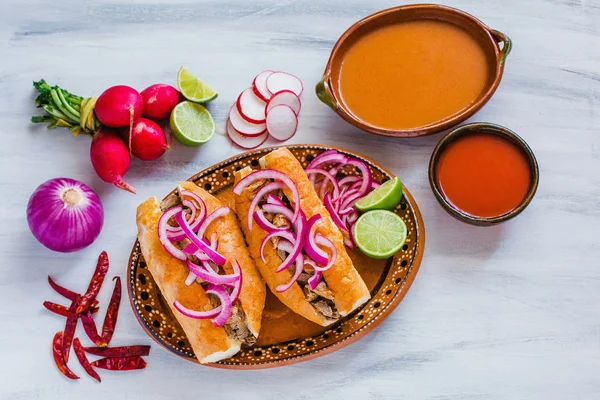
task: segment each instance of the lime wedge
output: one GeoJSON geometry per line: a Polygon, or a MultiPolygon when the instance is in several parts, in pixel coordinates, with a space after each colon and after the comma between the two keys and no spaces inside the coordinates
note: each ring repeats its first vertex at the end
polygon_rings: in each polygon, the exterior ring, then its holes
{"type": "Polygon", "coordinates": [[[357,245],[361,250],[365,254],[372,258],[381,259],[385,259],[394,255],[405,244],[407,233],[407,229],[405,224],[401,217],[391,211],[383,210],[373,210],[362,215],[357,221],[354,227],[354,238],[357,245]]]}
{"type": "Polygon", "coordinates": [[[211,115],[205,107],[199,104],[185,101],[178,104],[172,111],[170,119],[170,127],[175,138],[184,145],[191,146],[196,146],[204,143],[211,139],[215,130],[215,125],[211,115]]]}
{"type": "Polygon", "coordinates": [[[378,209],[393,210],[400,202],[403,190],[403,185],[398,177],[394,177],[394,178],[386,182],[355,203],[357,209],[363,212],[378,209]]]}
{"type": "Polygon", "coordinates": [[[205,103],[214,100],[218,95],[212,88],[198,78],[185,67],[181,67],[178,73],[178,85],[181,92],[186,99],[198,103],[205,103]]]}

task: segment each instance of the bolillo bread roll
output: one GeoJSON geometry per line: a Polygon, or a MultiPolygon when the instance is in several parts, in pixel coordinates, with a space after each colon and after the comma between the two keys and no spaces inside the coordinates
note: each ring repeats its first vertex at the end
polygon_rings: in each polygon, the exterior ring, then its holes
{"type": "Polygon", "coordinates": [[[162,214],[159,202],[156,198],[152,197],[143,202],[137,209],[137,216],[138,238],[144,258],[148,268],[166,301],[185,333],[191,345],[195,355],[201,363],[215,362],[233,356],[240,350],[241,342],[230,338],[224,328],[214,326],[210,319],[195,319],[184,316],[173,307],[173,303],[177,300],[190,309],[207,311],[213,309],[210,300],[201,285],[195,283],[188,287],[184,283],[189,272],[185,263],[171,256],[163,247],[158,236],[157,228],[159,219],[162,214]]]}
{"type": "Polygon", "coordinates": [[[340,315],[345,316],[362,305],[370,299],[370,293],[365,283],[356,269],[346,251],[342,234],[333,221],[329,213],[319,198],[300,163],[292,153],[284,146],[262,157],[259,163],[263,169],[273,169],[286,174],[295,184],[300,194],[300,207],[308,219],[317,214],[321,215],[322,220],[316,231],[331,240],[337,249],[337,258],[333,266],[322,274],[329,288],[334,294],[335,305],[340,315]]]}
{"type": "MultiPolygon", "coordinates": [[[[234,272],[231,266],[231,260],[236,259],[242,271],[243,281],[239,299],[244,314],[246,318],[245,322],[249,330],[257,338],[259,334],[266,295],[265,284],[257,270],[254,261],[251,257],[246,245],[239,222],[233,211],[228,214],[216,220],[208,226],[204,236],[209,237],[216,231],[219,237],[218,252],[226,258],[227,262],[223,267],[228,275],[234,272]]],[[[186,181],[179,184],[179,190],[186,190],[194,193],[200,197],[206,205],[208,214],[225,205],[223,202],[192,182],[186,181]]]]}
{"type": "MultiPolygon", "coordinates": [[[[260,256],[260,246],[267,232],[255,225],[251,231],[249,231],[246,223],[242,222],[241,225],[249,247],[250,253],[254,260],[259,271],[272,292],[276,295],[279,300],[293,311],[311,321],[323,326],[327,326],[336,321],[336,319],[327,318],[318,312],[307,300],[302,290],[299,285],[295,284],[285,292],[277,292],[275,287],[290,281],[292,277],[292,273],[288,270],[277,273],[275,271],[277,267],[282,261],[278,255],[273,243],[269,242],[265,245],[264,255],[266,263],[263,262],[260,256]]],[[[238,217],[241,221],[246,221],[248,216],[250,204],[254,195],[253,187],[248,187],[239,196],[235,196],[235,204],[238,217]]],[[[252,172],[251,167],[247,167],[235,173],[235,181],[236,183],[252,172]]]]}

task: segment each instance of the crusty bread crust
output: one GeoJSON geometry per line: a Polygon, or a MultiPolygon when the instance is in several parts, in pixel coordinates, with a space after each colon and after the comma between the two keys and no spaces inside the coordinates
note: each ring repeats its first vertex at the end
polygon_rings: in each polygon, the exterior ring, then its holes
{"type": "MultiPolygon", "coordinates": [[[[234,273],[230,263],[234,258],[238,263],[242,271],[243,280],[239,299],[246,316],[246,322],[250,331],[257,337],[260,331],[262,315],[266,296],[266,287],[247,248],[241,229],[240,224],[237,219],[233,209],[228,215],[217,219],[208,226],[204,236],[210,238],[214,231],[218,233],[219,242],[217,249],[228,261],[223,267],[227,274],[234,273]]],[[[179,184],[179,188],[197,194],[204,202],[207,208],[207,214],[211,213],[218,208],[225,206],[223,202],[192,182],[186,181],[179,184]]]]}
{"type": "MultiPolygon", "coordinates": [[[[322,219],[316,231],[331,240],[337,249],[337,259],[333,266],[322,274],[328,286],[333,292],[335,296],[334,301],[338,311],[343,317],[370,299],[370,293],[366,285],[356,269],[346,251],[343,241],[343,236],[319,198],[300,163],[292,153],[284,146],[263,157],[261,164],[264,168],[273,169],[285,173],[296,185],[300,194],[300,206],[308,219],[317,214],[321,215],[322,219]]],[[[287,197],[291,194],[286,192],[287,197]]]]}
{"type": "MultiPolygon", "coordinates": [[[[279,300],[293,311],[311,321],[323,326],[326,326],[336,321],[325,318],[315,310],[315,309],[306,299],[299,285],[295,284],[288,290],[281,293],[276,291],[276,286],[289,282],[292,277],[292,273],[288,270],[277,273],[275,268],[282,263],[271,241],[265,245],[264,253],[266,263],[261,260],[260,253],[260,247],[263,240],[267,233],[254,223],[251,233],[248,229],[247,224],[241,223],[242,229],[245,235],[250,251],[251,255],[255,261],[257,267],[272,292],[276,295],[279,300]]],[[[250,204],[254,194],[248,188],[239,195],[235,195],[236,210],[240,221],[246,221],[248,216],[250,204]]],[[[235,173],[235,181],[236,183],[252,172],[251,168],[247,167],[235,173]]]]}
{"type": "Polygon", "coordinates": [[[185,263],[169,255],[160,242],[157,230],[158,222],[162,212],[157,199],[153,196],[144,202],[137,208],[137,217],[138,237],[143,255],[149,270],[165,299],[189,340],[195,355],[201,363],[214,362],[231,356],[239,351],[241,343],[230,339],[223,328],[214,326],[210,319],[195,319],[184,316],[172,306],[176,299],[180,301],[184,306],[194,310],[209,310],[213,308],[207,295],[201,285],[186,286],[184,282],[188,274],[188,269],[185,263]]]}

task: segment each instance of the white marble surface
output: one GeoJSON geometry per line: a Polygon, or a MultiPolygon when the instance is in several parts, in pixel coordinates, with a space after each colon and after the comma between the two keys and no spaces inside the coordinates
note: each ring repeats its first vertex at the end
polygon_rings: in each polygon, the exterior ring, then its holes
{"type": "MultiPolygon", "coordinates": [[[[495,122],[512,128],[527,140],[539,158],[541,178],[537,197],[522,216],[501,226],[487,229],[468,226],[452,219],[438,205],[428,185],[426,171],[431,151],[441,135],[411,140],[394,140],[366,135],[343,122],[315,98],[311,87],[318,81],[334,41],[353,21],[397,2],[348,0],[308,1],[183,0],[155,3],[127,0],[45,1],[1,0],[0,27],[0,124],[4,143],[0,152],[0,399],[194,399],[198,398],[291,399],[327,398],[364,399],[600,399],[600,0],[448,0],[448,4],[468,11],[514,39],[514,50],[508,59],[504,79],[493,99],[471,120],[495,122]],[[141,89],[155,82],[175,83],[176,71],[183,64],[202,75],[221,95],[210,107],[220,127],[234,98],[261,69],[282,69],[299,75],[307,85],[299,131],[291,142],[317,142],[349,148],[379,161],[401,177],[414,195],[423,213],[428,239],[421,270],[406,299],[387,321],[364,339],[336,353],[312,361],[273,370],[239,372],[204,368],[184,361],[155,345],[146,370],[132,373],[105,373],[99,385],[84,375],[78,383],[63,379],[52,363],[50,345],[53,334],[62,328],[62,320],[43,311],[42,300],[59,300],[45,282],[49,273],[68,286],[83,291],[98,253],[105,248],[112,257],[112,273],[122,276],[135,234],[134,215],[136,205],[149,195],[165,195],[175,182],[240,151],[219,135],[199,149],[177,145],[156,163],[133,162],[126,179],[139,190],[137,197],[115,189],[97,179],[88,159],[89,138],[75,138],[66,130],[49,131],[28,121],[34,110],[31,81],[42,77],[81,95],[93,95],[114,84],[128,84],[141,89]],[[101,238],[88,249],[74,254],[54,254],[37,243],[28,231],[24,213],[28,197],[38,184],[56,176],[67,176],[87,182],[101,195],[107,214],[101,238]]],[[[125,300],[114,340],[115,344],[150,343],[125,300]]],[[[108,301],[109,287],[101,292],[101,301],[108,301]]],[[[75,361],[72,369],[83,374],[75,361]]]]}

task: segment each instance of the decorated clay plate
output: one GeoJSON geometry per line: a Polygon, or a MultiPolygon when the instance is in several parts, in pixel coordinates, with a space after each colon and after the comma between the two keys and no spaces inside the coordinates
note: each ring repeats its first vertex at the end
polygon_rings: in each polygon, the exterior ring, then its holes
{"type": "MultiPolygon", "coordinates": [[[[423,254],[425,238],[423,221],[414,199],[405,187],[403,197],[395,211],[406,223],[408,233],[405,245],[392,257],[386,260],[376,260],[366,257],[357,249],[347,251],[371,292],[372,299],[359,309],[332,326],[324,327],[312,323],[283,306],[275,296],[268,292],[258,343],[249,348],[244,348],[231,358],[207,365],[215,367],[234,369],[255,369],[281,366],[321,356],[341,348],[359,339],[375,328],[397,307],[408,291],[417,273],[423,254]]],[[[198,362],[185,335],[157,287],[141,254],[139,243],[135,241],[128,267],[128,292],[134,312],[145,331],[158,343],[171,352],[193,362],[198,362]]],[[[247,166],[258,168],[258,159],[276,148],[264,148],[243,153],[204,170],[189,179],[231,205],[233,201],[232,188],[235,171],[247,166]]],[[[317,155],[331,148],[319,145],[289,145],[289,149],[300,161],[304,167],[317,155]]],[[[381,183],[394,177],[390,172],[373,161],[362,156],[342,149],[336,149],[342,153],[361,159],[369,165],[375,181],[381,183]]]]}

